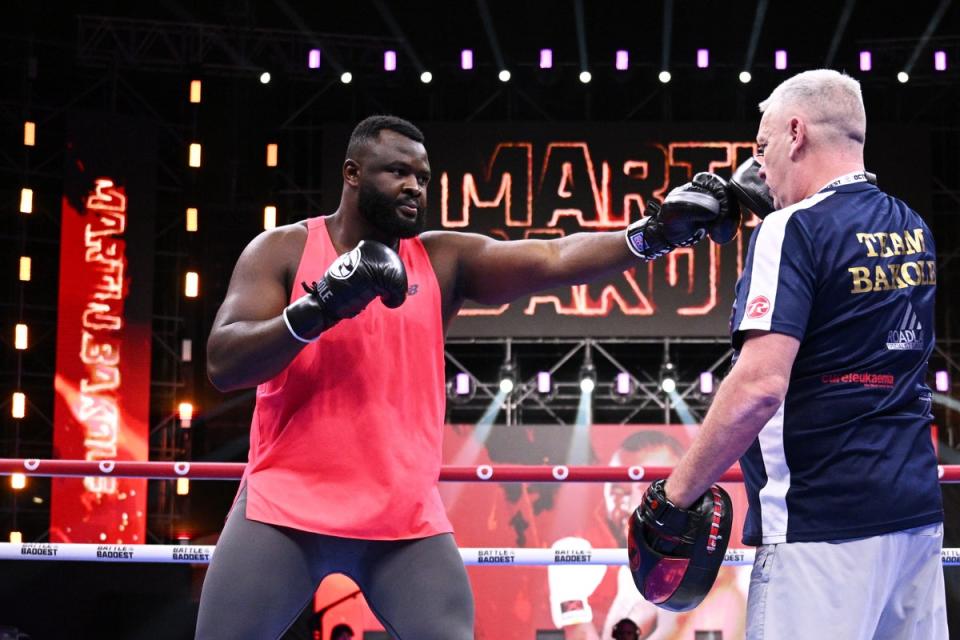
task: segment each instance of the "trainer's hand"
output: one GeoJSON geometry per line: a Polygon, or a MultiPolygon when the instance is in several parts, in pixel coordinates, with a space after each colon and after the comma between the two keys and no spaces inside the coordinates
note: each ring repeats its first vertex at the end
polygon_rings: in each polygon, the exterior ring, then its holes
{"type": "MultiPolygon", "coordinates": [[[[547,568],[551,615],[554,625],[558,628],[571,625],[592,622],[593,613],[589,603],[589,598],[600,584],[606,572],[606,565],[551,565],[547,568]]],[[[592,549],[590,542],[582,538],[568,537],[556,541],[551,547],[554,552],[566,552],[574,554],[592,549]]]]}
{"type": "Polygon", "coordinates": [[[327,270],[323,277],[309,286],[302,284],[310,294],[299,298],[284,309],[283,316],[292,335],[302,341],[311,341],[342,319],[351,318],[359,314],[370,302],[379,296],[387,308],[396,308],[404,302],[407,290],[407,278],[405,268],[397,253],[385,245],[375,241],[363,240],[352,250],[339,256],[327,270]]]}
{"type": "Polygon", "coordinates": [[[655,201],[648,202],[648,216],[630,225],[625,232],[629,249],[640,258],[649,260],[662,256],[677,247],[693,245],[705,237],[709,225],[717,220],[721,215],[722,204],[702,177],[710,174],[697,174],[694,180],[674,189],[669,192],[662,205],[657,205],[655,201]]]}

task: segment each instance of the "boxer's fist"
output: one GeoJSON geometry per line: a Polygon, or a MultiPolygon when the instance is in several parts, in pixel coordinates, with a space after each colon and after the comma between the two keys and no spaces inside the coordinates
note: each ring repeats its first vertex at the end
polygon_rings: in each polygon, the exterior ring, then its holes
{"type": "Polygon", "coordinates": [[[328,269],[321,279],[309,286],[303,285],[309,293],[289,305],[283,312],[285,322],[293,335],[304,341],[314,340],[321,333],[341,320],[354,317],[376,298],[380,297],[384,305],[390,308],[396,308],[404,302],[407,289],[407,278],[405,268],[397,253],[385,245],[375,241],[363,240],[352,250],[338,257],[328,269]]]}
{"type": "Polygon", "coordinates": [[[687,183],[670,191],[661,206],[650,200],[647,209],[648,216],[630,225],[626,231],[627,244],[630,250],[639,257],[648,260],[664,255],[676,247],[693,245],[706,235],[708,227],[720,218],[722,204],[702,179],[698,180],[697,177],[709,174],[698,174],[693,181],[687,183]]]}
{"type": "Polygon", "coordinates": [[[716,174],[701,172],[695,175],[692,182],[705,189],[718,200],[720,207],[718,217],[708,224],[707,232],[711,240],[718,244],[726,244],[736,237],[741,221],[741,210],[733,195],[727,182],[716,174]]]}
{"type": "MultiPolygon", "coordinates": [[[[606,565],[551,565],[547,568],[551,615],[554,625],[558,628],[575,624],[588,623],[592,621],[593,615],[589,602],[589,598],[600,584],[606,572],[606,565]]],[[[550,548],[555,552],[574,554],[592,549],[590,543],[583,538],[567,537],[556,541],[550,548]]]]}

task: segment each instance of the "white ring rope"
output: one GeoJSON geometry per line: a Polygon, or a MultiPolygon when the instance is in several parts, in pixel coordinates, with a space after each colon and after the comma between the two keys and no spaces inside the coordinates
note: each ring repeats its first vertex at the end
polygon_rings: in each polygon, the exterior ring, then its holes
{"type": "MultiPolygon", "coordinates": [[[[210,562],[215,550],[214,545],[119,545],[63,543],[0,543],[0,560],[31,560],[154,563],[184,563],[205,564],[210,562]]],[[[469,566],[627,565],[626,549],[606,548],[569,550],[542,548],[461,548],[460,553],[465,564],[469,566]]],[[[723,565],[728,566],[744,566],[753,564],[755,553],[753,548],[727,549],[723,565]]],[[[944,548],[941,553],[944,566],[960,566],[960,548],[944,548]]]]}

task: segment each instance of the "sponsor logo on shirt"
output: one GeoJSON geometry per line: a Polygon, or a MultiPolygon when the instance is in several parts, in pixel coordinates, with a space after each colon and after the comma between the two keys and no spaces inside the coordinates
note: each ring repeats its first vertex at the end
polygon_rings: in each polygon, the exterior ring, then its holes
{"type": "Polygon", "coordinates": [[[893,374],[862,372],[846,372],[848,373],[826,374],[821,377],[821,382],[825,384],[859,384],[864,387],[873,388],[892,388],[897,380],[893,374]]]}
{"type": "Polygon", "coordinates": [[[413,284],[411,285],[410,285],[407,291],[407,295],[410,296],[416,295],[418,292],[419,285],[417,284],[413,284]]]}
{"type": "Polygon", "coordinates": [[[768,298],[762,295],[754,297],[747,305],[746,312],[747,317],[751,319],[758,319],[767,315],[770,310],[771,304],[768,298]]]}
{"type": "Polygon", "coordinates": [[[886,346],[886,350],[923,350],[923,345],[924,333],[921,324],[914,311],[912,305],[908,302],[906,310],[900,322],[896,328],[887,331],[886,346]]]}

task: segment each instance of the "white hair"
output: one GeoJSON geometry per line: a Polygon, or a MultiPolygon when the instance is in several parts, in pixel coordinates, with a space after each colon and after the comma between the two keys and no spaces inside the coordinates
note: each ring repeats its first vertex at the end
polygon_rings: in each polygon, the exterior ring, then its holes
{"type": "Polygon", "coordinates": [[[799,73],[777,86],[767,99],[758,104],[761,114],[774,109],[779,112],[784,108],[799,108],[810,120],[810,124],[830,125],[846,142],[853,141],[861,145],[865,142],[866,116],[859,82],[850,76],[828,69],[819,69],[799,73]]]}

